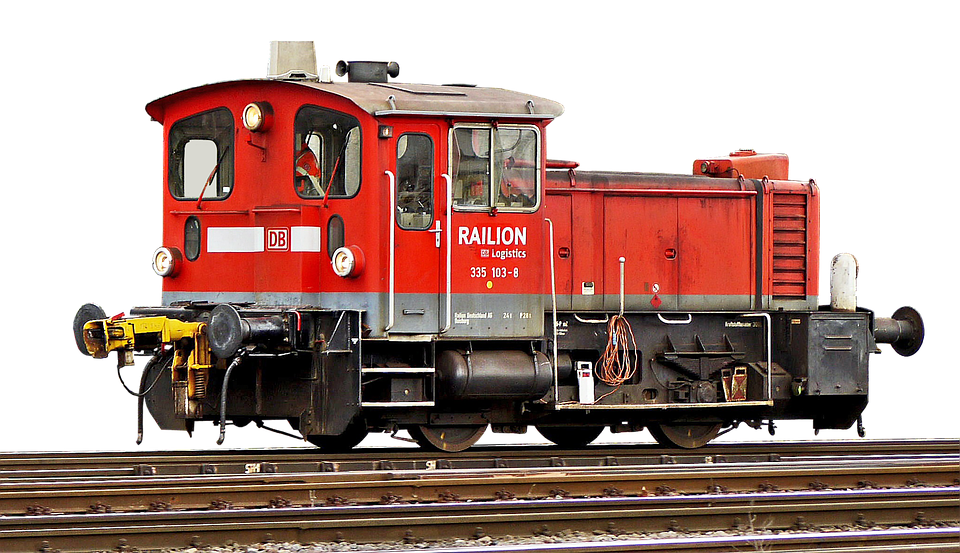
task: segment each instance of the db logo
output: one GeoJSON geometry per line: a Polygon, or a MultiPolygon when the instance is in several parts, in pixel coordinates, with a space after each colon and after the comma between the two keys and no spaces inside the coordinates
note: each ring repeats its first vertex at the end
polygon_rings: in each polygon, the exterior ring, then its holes
{"type": "Polygon", "coordinates": [[[266,250],[279,250],[284,251],[289,248],[288,233],[288,229],[284,228],[268,228],[266,231],[266,250]]]}

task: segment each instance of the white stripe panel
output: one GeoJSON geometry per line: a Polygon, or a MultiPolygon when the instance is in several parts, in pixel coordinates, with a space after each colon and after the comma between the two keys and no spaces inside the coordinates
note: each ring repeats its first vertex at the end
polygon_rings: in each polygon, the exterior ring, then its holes
{"type": "Polygon", "coordinates": [[[206,251],[213,253],[264,252],[264,227],[208,227],[206,251]]]}
{"type": "MultiPolygon", "coordinates": [[[[219,253],[261,252],[265,251],[264,242],[264,227],[208,227],[207,232],[207,252],[219,253]]],[[[290,228],[290,252],[321,252],[321,228],[314,226],[296,226],[290,228]]]]}
{"type": "Polygon", "coordinates": [[[295,226],[290,228],[290,252],[317,252],[321,251],[321,231],[320,227],[312,226],[295,226]]]}

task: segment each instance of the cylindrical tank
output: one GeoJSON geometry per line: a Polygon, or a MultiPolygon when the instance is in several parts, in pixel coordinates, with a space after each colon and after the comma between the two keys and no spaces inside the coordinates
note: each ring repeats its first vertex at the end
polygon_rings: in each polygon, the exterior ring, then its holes
{"type": "Polygon", "coordinates": [[[833,259],[831,265],[830,280],[831,310],[835,311],[854,312],[857,308],[857,302],[856,293],[858,266],[856,258],[850,253],[839,253],[833,259]]]}
{"type": "Polygon", "coordinates": [[[533,355],[521,351],[511,350],[496,350],[467,352],[456,350],[447,350],[438,355],[437,368],[439,376],[438,391],[446,400],[512,400],[537,399],[546,394],[553,382],[553,377],[550,362],[544,354],[539,352],[533,355]]]}

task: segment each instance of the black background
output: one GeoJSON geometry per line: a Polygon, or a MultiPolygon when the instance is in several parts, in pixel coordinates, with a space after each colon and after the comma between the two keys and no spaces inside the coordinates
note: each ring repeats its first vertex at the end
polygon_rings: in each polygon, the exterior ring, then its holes
{"type": "MultiPolygon", "coordinates": [[[[764,43],[731,41],[729,46],[635,39],[614,48],[601,38],[563,51],[564,37],[502,43],[497,47],[441,42],[416,48],[404,43],[377,47],[333,33],[319,39],[320,60],[331,63],[342,57],[399,59],[404,81],[469,82],[526,90],[561,100],[568,110],[549,130],[551,156],[577,159],[590,168],[689,171],[694,156],[728,153],[740,145],[789,153],[793,178],[817,177],[823,190],[822,216],[824,264],[838,250],[852,250],[861,261],[860,303],[886,315],[904,303],[914,303],[926,316],[928,342],[917,357],[903,360],[889,350],[873,357],[872,402],[865,416],[871,436],[958,435],[956,368],[945,360],[950,333],[942,331],[952,294],[941,274],[952,270],[944,246],[954,240],[953,221],[941,216],[952,161],[935,131],[946,126],[931,62],[904,50],[904,43],[845,43],[819,54],[806,40],[781,50],[764,43]]],[[[147,268],[148,255],[159,243],[159,126],[148,121],[142,105],[154,96],[205,80],[263,74],[268,36],[175,40],[158,34],[117,38],[105,35],[64,39],[66,75],[38,88],[55,88],[59,99],[29,131],[31,146],[15,150],[23,162],[39,168],[45,194],[24,193],[14,206],[53,232],[19,229],[36,241],[19,241],[12,250],[25,268],[17,270],[6,346],[19,354],[6,367],[6,425],[0,449],[132,447],[134,402],[118,388],[111,364],[81,359],[70,338],[70,318],[79,302],[95,299],[110,311],[158,299],[159,280],[147,268]],[[51,196],[56,206],[52,220],[45,214],[51,196]]]]}

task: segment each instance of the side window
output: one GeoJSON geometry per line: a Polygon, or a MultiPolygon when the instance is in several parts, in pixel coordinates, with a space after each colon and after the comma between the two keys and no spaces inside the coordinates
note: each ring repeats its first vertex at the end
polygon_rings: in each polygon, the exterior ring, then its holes
{"type": "Polygon", "coordinates": [[[186,200],[209,199],[223,199],[229,195],[233,186],[233,148],[234,124],[231,112],[225,108],[219,108],[179,120],[171,126],[168,141],[168,183],[171,194],[177,199],[186,200]]]}
{"type": "Polygon", "coordinates": [[[351,116],[314,106],[304,106],[298,112],[295,119],[294,187],[302,198],[343,197],[352,197],[358,192],[360,184],[361,150],[361,136],[359,122],[351,116]]]}
{"type": "Polygon", "coordinates": [[[344,223],[341,216],[336,214],[331,216],[328,222],[327,233],[327,253],[331,260],[333,259],[333,253],[339,248],[345,245],[344,223]]]}
{"type": "Polygon", "coordinates": [[[191,261],[195,261],[199,257],[201,249],[201,225],[197,216],[189,216],[185,222],[184,229],[184,253],[187,259],[191,261]]]}
{"type": "Polygon", "coordinates": [[[433,224],[434,188],[433,167],[434,151],[433,142],[429,136],[421,134],[403,134],[397,141],[396,187],[397,211],[397,222],[402,229],[423,230],[428,228],[433,224]]]}
{"type": "Polygon", "coordinates": [[[494,191],[495,205],[499,207],[520,207],[525,208],[534,207],[537,203],[537,182],[539,175],[537,135],[533,130],[522,128],[500,128],[494,135],[494,182],[499,182],[499,189],[494,191]]]}
{"type": "Polygon", "coordinates": [[[495,207],[510,210],[528,211],[536,209],[538,204],[540,175],[539,134],[535,127],[514,125],[500,125],[496,127],[463,126],[454,128],[451,144],[454,205],[462,209],[495,207]]]}
{"type": "Polygon", "coordinates": [[[455,206],[489,207],[490,165],[489,150],[491,133],[489,128],[455,127],[453,135],[453,183],[454,191],[453,202],[455,206]]]}

